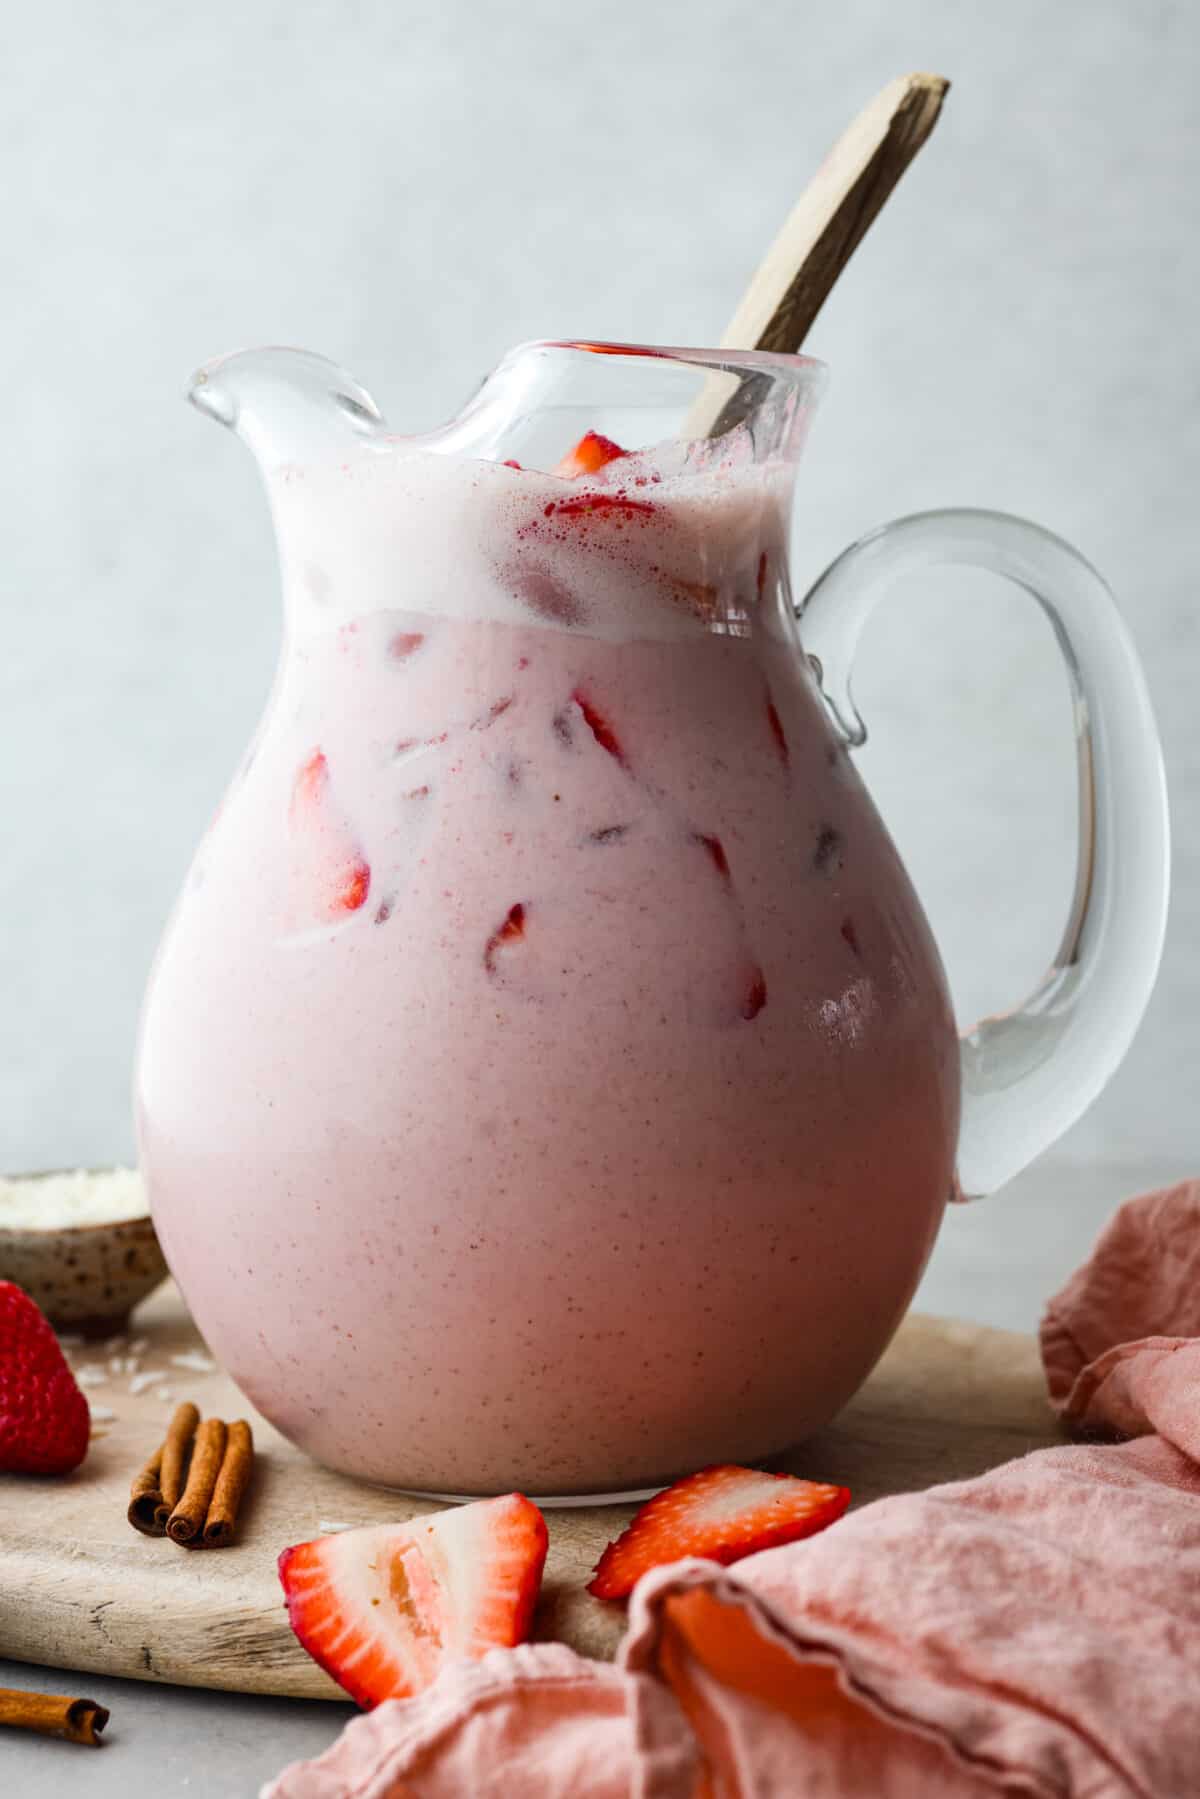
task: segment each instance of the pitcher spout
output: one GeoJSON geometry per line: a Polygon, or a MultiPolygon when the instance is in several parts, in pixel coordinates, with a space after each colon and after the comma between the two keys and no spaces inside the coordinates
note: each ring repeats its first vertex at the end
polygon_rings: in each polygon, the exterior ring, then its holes
{"type": "Polygon", "coordinates": [[[387,435],[387,423],[369,392],[335,363],[315,354],[285,347],[267,347],[229,353],[200,367],[189,384],[186,397],[198,410],[232,430],[246,443],[264,470],[294,462],[306,462],[387,435]]]}

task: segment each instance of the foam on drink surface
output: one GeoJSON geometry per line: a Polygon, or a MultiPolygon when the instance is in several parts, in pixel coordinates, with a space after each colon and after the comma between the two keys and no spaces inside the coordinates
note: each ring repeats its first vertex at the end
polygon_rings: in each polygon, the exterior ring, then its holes
{"type": "Polygon", "coordinates": [[[754,605],[762,546],[783,539],[792,474],[784,464],[756,464],[737,446],[716,457],[698,445],[624,456],[584,479],[569,479],[499,463],[445,456],[399,443],[332,464],[286,465],[272,472],[271,495],[294,629],[321,631],[374,610],[416,610],[431,616],[547,626],[609,639],[690,637],[713,630],[738,635],[754,605]]]}

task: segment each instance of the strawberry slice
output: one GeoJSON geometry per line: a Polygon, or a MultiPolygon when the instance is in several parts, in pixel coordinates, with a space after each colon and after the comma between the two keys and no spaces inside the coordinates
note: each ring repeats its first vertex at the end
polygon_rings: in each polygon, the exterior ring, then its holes
{"type": "Polygon", "coordinates": [[[580,688],[576,688],[571,697],[582,713],[584,720],[598,745],[624,767],[628,766],[622,747],[607,717],[580,688]]]}
{"type": "Polygon", "coordinates": [[[741,1017],[747,1021],[753,1021],[767,1004],[767,992],[765,978],[761,969],[757,965],[753,965],[747,970],[745,990],[741,1008],[741,1017]]]}
{"type": "Polygon", "coordinates": [[[301,886],[307,889],[306,898],[314,916],[332,922],[361,908],[369,894],[371,870],[332,797],[330,772],[325,754],[319,748],[313,751],[294,777],[289,816],[293,833],[302,850],[301,886]]]}
{"type": "Polygon", "coordinates": [[[727,1565],[758,1551],[815,1534],[843,1515],[851,1496],[845,1487],[815,1483],[785,1474],[772,1474],[735,1465],[713,1465],[678,1481],[643,1504],[623,1534],[604,1550],[587,1591],[604,1600],[627,1596],[644,1573],[650,1569],[692,1555],[727,1565]]]}
{"type": "Polygon", "coordinates": [[[517,902],[511,906],[503,922],[489,938],[485,946],[483,959],[485,968],[490,975],[495,975],[499,972],[500,960],[502,953],[525,938],[527,908],[524,902],[517,902]]]}
{"type": "Polygon", "coordinates": [[[557,465],[553,472],[556,476],[566,479],[574,479],[584,475],[595,473],[612,461],[628,454],[615,441],[590,429],[557,465]]]}
{"type": "Polygon", "coordinates": [[[365,1709],[388,1699],[408,1697],[431,1685],[444,1663],[457,1658],[480,1659],[490,1648],[514,1646],[528,1637],[547,1550],[546,1523],[535,1505],[516,1493],[400,1523],[341,1532],[285,1549],[277,1561],[291,1626],[307,1652],[365,1709]]]}

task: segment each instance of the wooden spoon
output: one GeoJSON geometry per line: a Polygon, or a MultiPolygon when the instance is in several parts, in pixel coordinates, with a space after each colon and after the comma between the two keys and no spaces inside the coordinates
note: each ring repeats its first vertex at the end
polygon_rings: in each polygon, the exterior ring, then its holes
{"type": "MultiPolygon", "coordinates": [[[[722,348],[797,352],[834,284],[903,173],[931,133],[950,83],[938,74],[916,73],[895,79],[874,98],[840,137],[799,199],[755,273],[721,340],[722,348]]],[[[716,434],[733,423],[711,382],[698,401],[684,433],[690,437],[716,434]]]]}

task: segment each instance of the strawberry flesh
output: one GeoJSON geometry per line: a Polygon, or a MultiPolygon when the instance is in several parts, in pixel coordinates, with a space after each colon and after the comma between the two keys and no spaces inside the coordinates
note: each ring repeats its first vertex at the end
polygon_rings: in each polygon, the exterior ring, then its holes
{"type": "Polygon", "coordinates": [[[749,971],[741,1013],[743,1019],[750,1022],[762,1011],[767,1002],[767,992],[765,978],[761,969],[756,966],[749,971]]]}
{"type": "Polygon", "coordinates": [[[718,836],[695,832],[692,840],[706,851],[720,877],[727,884],[731,884],[731,878],[728,859],[721,840],[718,836]]]}
{"type": "Polygon", "coordinates": [[[643,1505],[623,1534],[605,1549],[587,1590],[598,1598],[615,1599],[628,1595],[641,1577],[651,1569],[692,1555],[727,1565],[759,1551],[815,1534],[843,1515],[851,1496],[845,1487],[815,1483],[785,1474],[773,1474],[734,1465],[713,1465],[675,1483],[643,1505]]]}
{"type": "Polygon", "coordinates": [[[475,731],[481,731],[489,729],[512,705],[514,696],[510,695],[501,698],[493,703],[488,709],[473,720],[470,728],[475,731]]]}
{"type": "Polygon", "coordinates": [[[572,696],[597,744],[623,766],[628,766],[621,745],[606,716],[581,690],[576,689],[572,696]]]}
{"type": "Polygon", "coordinates": [[[333,905],[336,912],[354,912],[364,904],[369,892],[370,880],[370,870],[366,863],[358,858],[347,870],[334,895],[333,905]]]}
{"type": "Polygon", "coordinates": [[[574,479],[587,474],[594,474],[611,462],[625,456],[627,452],[611,439],[590,429],[575,445],[552,471],[556,476],[566,479],[574,479]]]}
{"type": "Polygon", "coordinates": [[[527,908],[523,902],[518,902],[511,906],[503,922],[487,941],[484,952],[484,965],[490,976],[498,973],[498,955],[524,938],[527,908]]]}
{"type": "Polygon", "coordinates": [[[777,709],[773,701],[768,697],[766,709],[769,727],[782,764],[786,769],[790,764],[790,751],[785,732],[777,709]]]}
{"type": "Polygon", "coordinates": [[[52,1327],[30,1296],[11,1281],[0,1281],[0,1472],[39,1475],[66,1474],[79,1465],[87,1453],[90,1430],[90,1408],[65,1359],[52,1327]]]}
{"type": "Polygon", "coordinates": [[[318,747],[300,768],[293,784],[290,817],[293,833],[304,846],[312,908],[321,919],[334,920],[358,910],[366,902],[371,882],[371,869],[354,841],[346,821],[339,816],[331,796],[331,780],[327,758],[318,747]]]}
{"type": "Polygon", "coordinates": [[[342,1532],[284,1549],[277,1562],[290,1622],[303,1647],[365,1709],[389,1699],[410,1697],[430,1685],[448,1660],[481,1658],[492,1648],[515,1646],[527,1639],[541,1582],[548,1541],[545,1521],[536,1506],[517,1493],[402,1522],[342,1532]]]}

